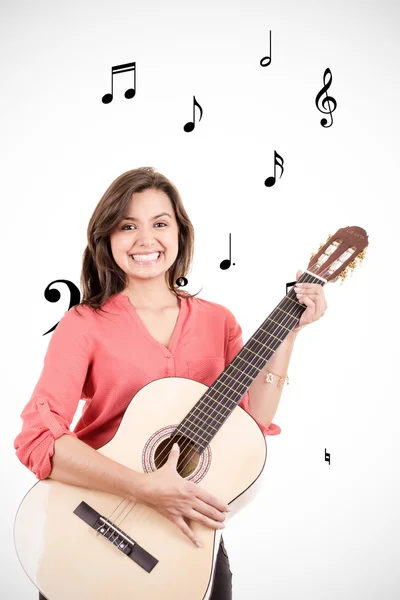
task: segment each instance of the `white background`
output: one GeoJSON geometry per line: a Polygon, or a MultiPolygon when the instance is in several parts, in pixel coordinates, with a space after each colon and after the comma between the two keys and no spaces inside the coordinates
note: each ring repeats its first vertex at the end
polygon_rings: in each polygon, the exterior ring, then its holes
{"type": "Polygon", "coordinates": [[[0,11],[1,111],[2,328],[3,348],[1,443],[1,598],[37,600],[37,591],[20,566],[13,544],[14,516],[23,497],[38,480],[15,457],[13,442],[22,425],[20,415],[39,377],[50,336],[42,336],[68,309],[68,289],[60,283],[61,301],[50,305],[42,294],[50,281],[63,278],[78,284],[89,218],[108,185],[123,172],[142,166],[153,166],[177,185],[196,232],[195,258],[187,289],[194,294],[203,286],[200,297],[225,305],[236,315],[246,341],[285,294],[285,283],[295,279],[297,269],[306,270],[312,252],[339,228],[356,225],[365,228],[370,238],[365,260],[345,282],[325,285],[328,308],[323,318],[299,332],[289,368],[290,385],[285,387],[274,422],[282,427],[281,435],[267,438],[268,450],[264,488],[253,503],[228,524],[224,537],[233,573],[233,600],[349,599],[392,600],[400,596],[400,532],[398,344],[399,111],[399,6],[394,2],[263,2],[255,0],[220,2],[82,2],[2,2],[0,11]],[[338,101],[331,128],[322,128],[315,102],[327,66],[334,76],[328,93],[338,101]],[[113,103],[104,106],[100,98],[110,91],[111,66],[134,61],[137,66],[137,93],[131,101],[123,94],[133,81],[132,73],[115,76],[113,103]],[[274,149],[284,158],[284,174],[273,188],[266,188],[263,181],[272,174],[274,149]],[[203,108],[203,118],[189,134],[182,127],[192,118],[193,95],[203,108]],[[218,266],[228,255],[229,232],[232,236],[232,267],[224,272],[218,266]],[[259,61],[269,53],[269,29],[272,33],[272,63],[263,69],[259,61]],[[324,449],[331,453],[331,466],[324,459],[324,449]]]}

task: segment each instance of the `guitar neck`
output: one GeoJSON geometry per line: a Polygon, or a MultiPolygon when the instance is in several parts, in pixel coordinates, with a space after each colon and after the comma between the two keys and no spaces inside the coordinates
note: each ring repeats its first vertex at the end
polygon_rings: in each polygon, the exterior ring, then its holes
{"type": "MultiPolygon", "coordinates": [[[[200,452],[204,450],[248,390],[259,373],[265,366],[287,336],[296,326],[307,306],[298,302],[293,287],[283,298],[223,371],[212,384],[182,421],[175,432],[189,438],[193,441],[200,452]]],[[[326,280],[309,272],[305,271],[298,280],[300,282],[325,284],[326,280]]]]}

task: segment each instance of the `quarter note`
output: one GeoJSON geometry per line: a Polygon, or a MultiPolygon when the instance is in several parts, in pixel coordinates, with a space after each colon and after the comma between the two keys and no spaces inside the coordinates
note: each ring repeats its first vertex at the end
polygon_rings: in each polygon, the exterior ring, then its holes
{"type": "MultiPolygon", "coordinates": [[[[231,265],[231,234],[229,234],[229,259],[227,259],[223,260],[220,264],[220,268],[223,270],[227,270],[231,265]]],[[[235,265],[235,263],[232,264],[235,265]]]]}
{"type": "Polygon", "coordinates": [[[269,66],[269,65],[271,62],[272,49],[271,42],[271,29],[269,33],[270,56],[267,56],[261,59],[260,64],[263,67],[269,66]],[[264,64],[264,61],[268,60],[266,61],[269,61],[264,64]]]}
{"type": "Polygon", "coordinates": [[[189,122],[185,124],[184,129],[185,132],[192,132],[195,126],[195,105],[197,105],[200,110],[200,116],[199,120],[201,120],[203,112],[202,108],[196,100],[194,95],[193,98],[193,122],[189,122]]]}
{"type": "Polygon", "coordinates": [[[134,73],[134,87],[127,89],[124,95],[128,99],[134,98],[136,91],[136,62],[130,62],[132,63],[121,64],[123,65],[112,66],[111,71],[111,93],[105,94],[102,98],[102,102],[106,104],[110,103],[113,99],[113,80],[114,74],[120,74],[118,73],[133,71],[134,73]]]}
{"type": "Polygon", "coordinates": [[[324,85],[320,91],[317,95],[315,101],[317,107],[319,111],[326,114],[330,114],[331,120],[330,126],[327,123],[327,119],[323,118],[320,122],[323,127],[330,127],[333,123],[332,113],[337,108],[337,103],[335,99],[327,94],[327,91],[330,86],[332,82],[332,74],[329,68],[327,68],[324,73],[323,79],[324,85]],[[321,108],[318,103],[324,93],[326,93],[326,97],[322,99],[321,104],[321,108]],[[327,82],[325,81],[329,74],[330,80],[327,82]],[[328,110],[324,110],[326,103],[328,107],[328,110]],[[330,107],[330,101],[333,105],[333,108],[330,107]]]}
{"type": "Polygon", "coordinates": [[[271,187],[275,185],[276,179],[276,165],[277,165],[281,168],[281,172],[280,179],[282,175],[284,170],[283,165],[284,160],[283,159],[275,150],[274,152],[274,176],[268,177],[265,181],[265,186],[267,187],[271,187]],[[280,163],[278,162],[278,158],[282,162],[280,163]]]}

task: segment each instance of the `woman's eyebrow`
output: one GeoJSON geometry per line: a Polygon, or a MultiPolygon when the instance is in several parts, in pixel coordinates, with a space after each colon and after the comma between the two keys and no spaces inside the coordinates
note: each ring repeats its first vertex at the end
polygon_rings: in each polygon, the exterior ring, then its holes
{"type": "MultiPolygon", "coordinates": [[[[154,220],[164,215],[169,217],[172,218],[172,217],[169,213],[165,212],[164,212],[152,217],[152,220],[154,220]]],[[[135,217],[125,216],[121,218],[123,219],[121,220],[129,220],[136,221],[140,221],[140,219],[135,217]]]]}

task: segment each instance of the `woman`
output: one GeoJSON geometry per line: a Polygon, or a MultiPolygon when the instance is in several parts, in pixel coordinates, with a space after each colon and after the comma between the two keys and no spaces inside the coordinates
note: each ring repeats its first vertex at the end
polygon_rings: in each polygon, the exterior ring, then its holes
{"type": "MultiPolygon", "coordinates": [[[[206,301],[178,289],[177,280],[187,275],[193,258],[194,231],[177,189],[168,179],[151,168],[145,167],[125,172],[111,184],[95,209],[88,226],[88,245],[84,252],[81,279],[83,297],[80,304],[65,312],[50,339],[41,375],[30,400],[22,412],[23,426],[14,443],[17,456],[40,480],[48,478],[68,484],[106,492],[151,506],[171,521],[196,545],[199,541],[184,519],[196,520],[214,529],[222,529],[229,506],[197,485],[181,477],[176,469],[180,449],[171,451],[167,462],[154,473],[138,473],[95,451],[113,438],[131,398],[149,382],[166,376],[186,377],[210,386],[243,345],[241,328],[230,311],[221,305],[206,301]],[[87,401],[73,433],[69,428],[81,398],[87,401]]],[[[283,388],[277,384],[265,385],[265,371],[260,380],[259,376],[239,404],[256,419],[265,436],[279,434],[281,428],[271,423],[283,388]]],[[[267,365],[279,373],[286,372],[297,331],[322,315],[326,305],[320,285],[305,284],[306,295],[298,299],[308,305],[298,325],[283,342],[267,365]]],[[[231,574],[228,556],[221,537],[217,559],[211,600],[230,600],[232,596],[231,574]]]]}

